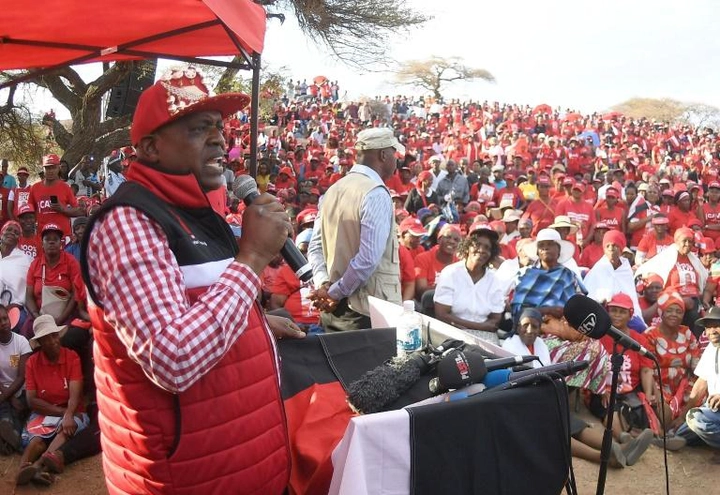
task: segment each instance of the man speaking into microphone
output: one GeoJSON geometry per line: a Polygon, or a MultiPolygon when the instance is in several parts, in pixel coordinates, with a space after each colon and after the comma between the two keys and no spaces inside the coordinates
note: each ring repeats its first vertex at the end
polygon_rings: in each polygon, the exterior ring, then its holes
{"type": "Polygon", "coordinates": [[[328,331],[340,331],[370,328],[368,295],[374,296],[401,305],[398,245],[391,196],[383,181],[394,174],[397,161],[396,154],[404,155],[405,150],[389,128],[370,128],[359,132],[355,147],[358,152],[358,163],[352,167],[348,174],[330,187],[323,198],[308,250],[308,259],[312,266],[316,290],[312,297],[321,312],[321,325],[328,331]]]}
{"type": "Polygon", "coordinates": [[[141,95],[133,118],[131,136],[138,160],[130,165],[126,181],[89,221],[83,241],[81,260],[93,327],[97,394],[106,481],[110,494],[161,493],[283,493],[289,478],[288,438],[279,386],[278,358],[273,337],[302,336],[298,330],[287,326],[271,329],[256,299],[261,287],[259,274],[281,249],[292,228],[282,206],[269,195],[261,195],[244,211],[243,236],[237,244],[229,227],[212,209],[206,194],[222,185],[220,160],[224,154],[223,119],[246,106],[250,97],[236,93],[210,97],[199,72],[191,67],[171,70],[141,95]]]}

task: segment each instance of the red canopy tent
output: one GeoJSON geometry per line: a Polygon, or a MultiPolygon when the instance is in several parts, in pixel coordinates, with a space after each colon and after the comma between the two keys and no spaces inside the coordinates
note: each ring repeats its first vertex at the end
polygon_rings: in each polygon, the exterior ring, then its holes
{"type": "MultiPolygon", "coordinates": [[[[266,16],[264,8],[250,0],[122,0],[99,0],[92,2],[81,0],[56,0],[51,2],[14,2],[12,7],[0,9],[0,70],[31,69],[30,73],[1,84],[0,89],[23,82],[63,66],[94,62],[154,58],[160,58],[252,70],[253,77],[251,133],[257,134],[260,58],[264,43],[266,16]],[[237,64],[203,58],[209,56],[224,56],[241,54],[244,62],[237,64]]],[[[251,139],[251,172],[255,171],[257,140],[251,139]]]]}

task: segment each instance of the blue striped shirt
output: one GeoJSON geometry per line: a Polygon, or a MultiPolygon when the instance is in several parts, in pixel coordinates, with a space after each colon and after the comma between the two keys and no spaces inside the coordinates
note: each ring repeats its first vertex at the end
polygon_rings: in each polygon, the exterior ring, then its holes
{"type": "MultiPolygon", "coordinates": [[[[335,301],[348,297],[364,285],[380,264],[388,238],[392,231],[393,205],[388,191],[384,183],[375,170],[364,165],[356,164],[348,173],[360,173],[370,178],[380,186],[369,191],[364,198],[360,206],[360,246],[358,252],[351,260],[346,270],[340,279],[333,282],[328,292],[335,301]]],[[[308,258],[313,270],[313,279],[316,287],[329,280],[326,262],[322,247],[322,202],[319,213],[314,225],[313,234],[308,249],[308,258]]]]}

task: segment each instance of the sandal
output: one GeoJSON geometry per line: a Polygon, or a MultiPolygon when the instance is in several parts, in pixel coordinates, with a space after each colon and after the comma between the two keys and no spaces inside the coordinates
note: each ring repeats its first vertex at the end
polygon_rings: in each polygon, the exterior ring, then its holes
{"type": "Polygon", "coordinates": [[[56,451],[51,452],[46,452],[42,454],[41,459],[42,464],[50,473],[61,474],[64,469],[64,462],[62,458],[58,455],[56,451]]]}
{"type": "Polygon", "coordinates": [[[17,475],[16,480],[16,486],[25,485],[31,482],[38,472],[38,468],[32,463],[28,462],[20,469],[17,475]]]}

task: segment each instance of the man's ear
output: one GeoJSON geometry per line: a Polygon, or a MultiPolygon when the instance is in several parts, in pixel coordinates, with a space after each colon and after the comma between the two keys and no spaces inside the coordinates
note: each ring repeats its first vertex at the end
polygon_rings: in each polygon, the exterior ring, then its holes
{"type": "Polygon", "coordinates": [[[156,164],[159,160],[159,151],[157,146],[158,136],[154,134],[151,134],[142,138],[135,148],[136,148],[137,158],[149,164],[156,164]]]}

